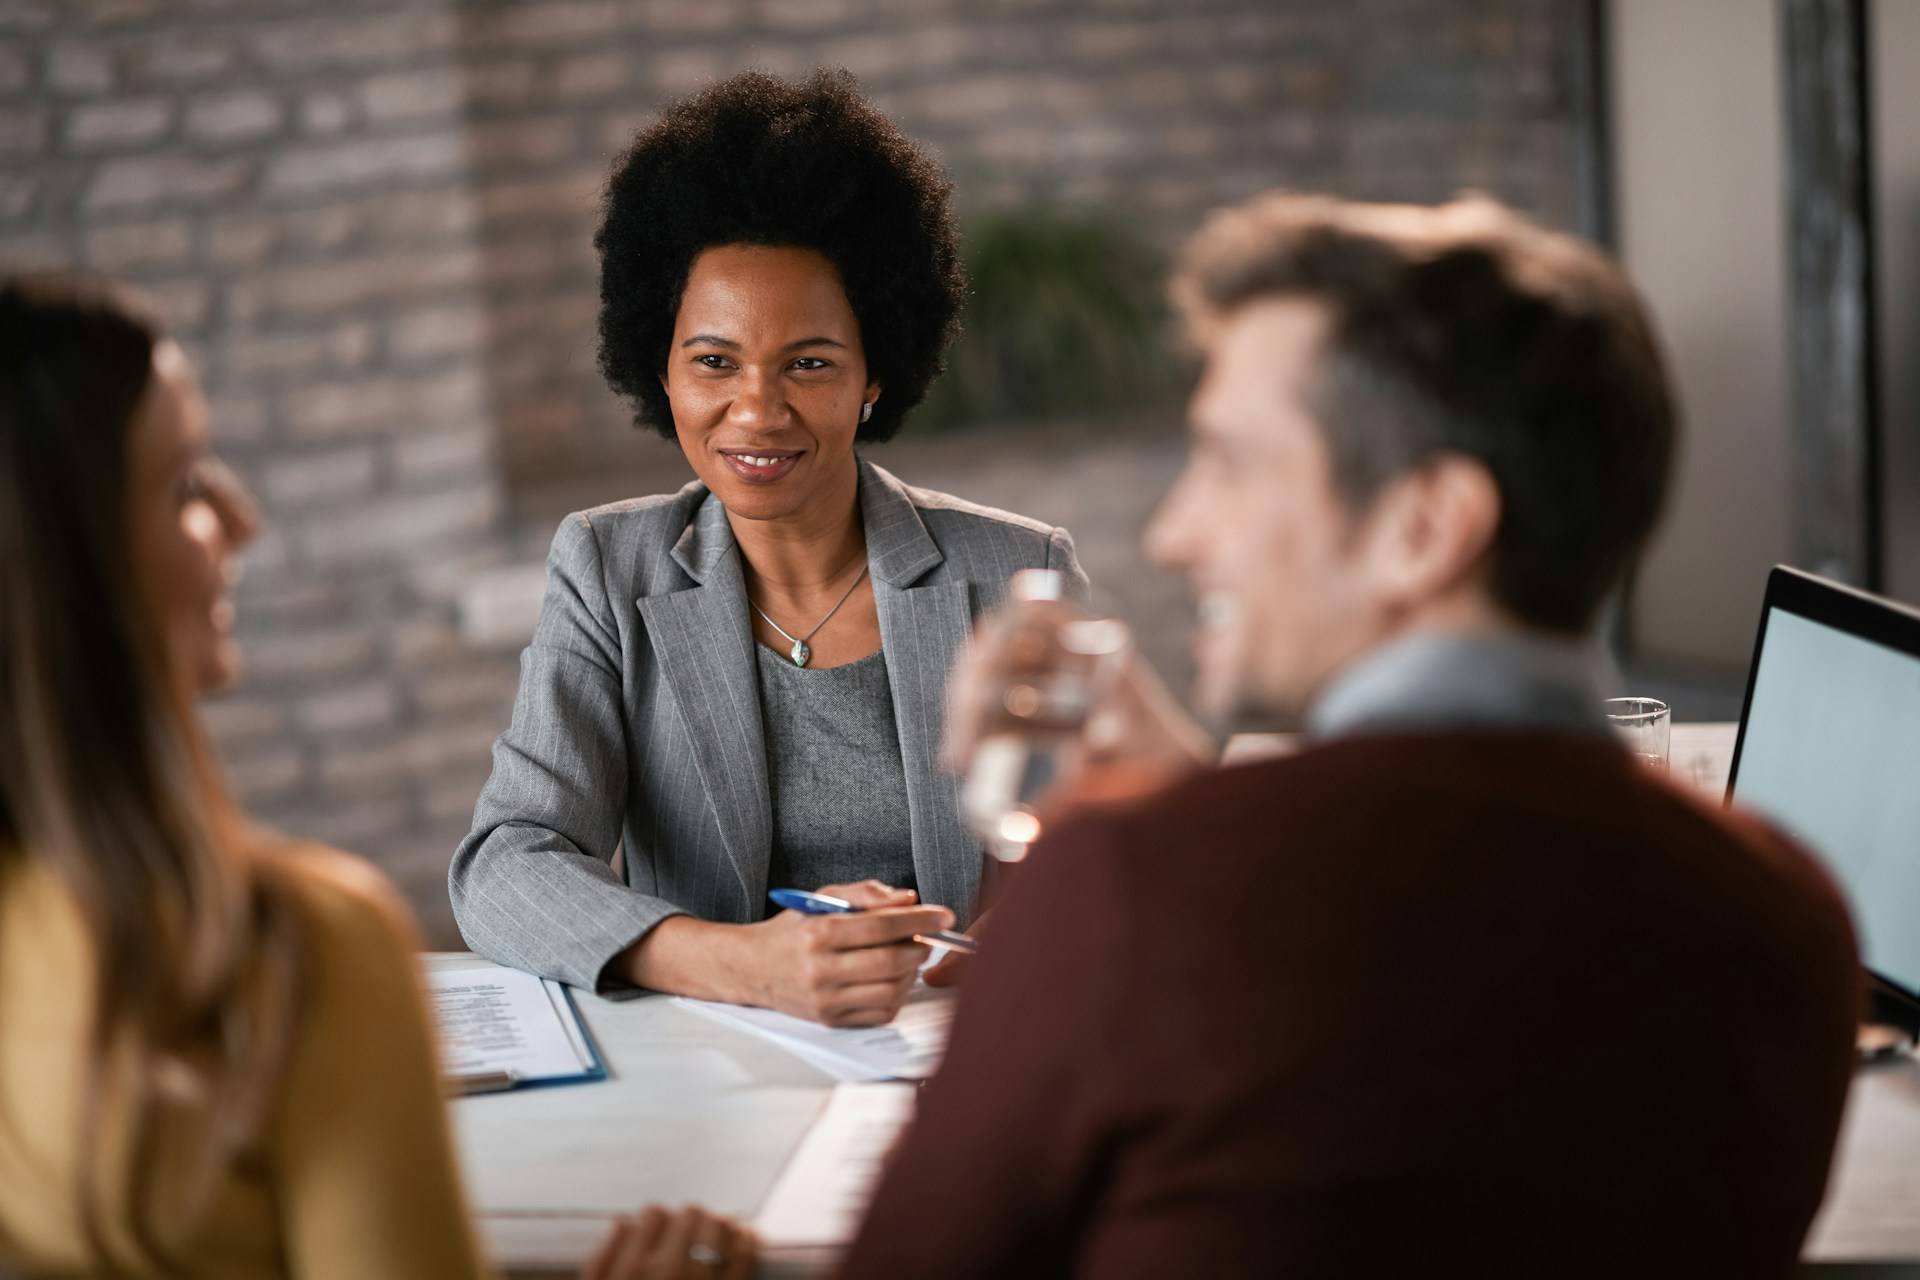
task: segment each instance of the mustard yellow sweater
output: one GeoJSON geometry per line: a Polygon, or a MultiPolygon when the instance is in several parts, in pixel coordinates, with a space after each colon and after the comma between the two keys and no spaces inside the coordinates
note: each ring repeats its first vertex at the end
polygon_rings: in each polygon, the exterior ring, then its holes
{"type": "MultiPolygon", "coordinates": [[[[216,1280],[279,1276],[364,1280],[471,1277],[484,1275],[454,1162],[408,915],[380,876],[358,860],[319,849],[290,853],[309,940],[307,994],[289,1065],[265,1130],[221,1186],[207,1215],[189,1228],[175,1210],[185,1180],[164,1170],[183,1167],[198,1135],[168,1131],[161,1142],[151,1218],[196,1276],[216,1280]]],[[[29,858],[0,857],[0,1275],[69,1276],[89,1273],[83,1232],[72,1194],[95,964],[74,900],[29,858]]],[[[109,1098],[103,1112],[110,1186],[125,1187],[124,1113],[109,1098]]],[[[106,1233],[118,1254],[130,1241],[125,1197],[110,1204],[106,1233]]]]}

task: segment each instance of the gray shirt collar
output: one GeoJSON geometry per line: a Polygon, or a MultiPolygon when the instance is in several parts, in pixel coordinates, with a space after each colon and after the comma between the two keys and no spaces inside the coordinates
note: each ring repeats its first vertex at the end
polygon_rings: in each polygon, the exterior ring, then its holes
{"type": "MultiPolygon", "coordinates": [[[[945,559],[915,505],[914,491],[882,468],[858,458],[858,491],[870,568],[875,579],[906,589],[945,559]]],[[[723,503],[697,480],[682,488],[681,494],[698,496],[688,521],[670,553],[675,563],[696,583],[704,583],[722,557],[737,546],[723,503]]]]}
{"type": "Polygon", "coordinates": [[[1422,630],[1391,642],[1367,654],[1338,673],[1315,698],[1306,715],[1306,736],[1319,741],[1364,731],[1425,730],[1479,727],[1610,733],[1610,728],[1599,704],[1602,689],[1611,684],[1609,664],[1594,645],[1507,632],[1422,630]]]}

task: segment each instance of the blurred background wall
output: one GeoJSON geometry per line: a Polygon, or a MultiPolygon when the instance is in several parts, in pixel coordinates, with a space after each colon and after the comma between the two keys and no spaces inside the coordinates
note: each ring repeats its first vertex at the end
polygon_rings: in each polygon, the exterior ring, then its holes
{"type": "MultiPolygon", "coordinates": [[[[1637,687],[1668,697],[1680,718],[1737,717],[1768,568],[1795,560],[1796,509],[1788,166],[1782,4],[1743,0],[1605,0],[1612,193],[1617,249],[1656,312],[1685,409],[1685,434],[1676,488],[1663,529],[1637,573],[1630,604],[1629,667],[1637,687]]],[[[1866,0],[1865,16],[1871,273],[1878,365],[1878,473],[1868,479],[1881,498],[1881,590],[1920,603],[1920,342],[1920,5],[1908,0],[1866,0]]]]}
{"type": "MultiPolygon", "coordinates": [[[[1425,201],[1477,186],[1563,226],[1574,222],[1581,192],[1577,57],[1585,6],[1550,0],[1106,0],[520,0],[514,4],[432,0],[0,0],[0,256],[8,266],[82,266],[136,281],[158,300],[204,371],[221,449],[260,489],[273,529],[252,555],[239,602],[251,677],[209,710],[244,801],[269,822],[375,856],[403,884],[439,944],[453,943],[442,881],[510,704],[547,538],[566,509],[676,487],[690,475],[672,445],[634,432],[594,371],[594,206],[608,163],[662,102],[748,65],[797,74],[821,63],[848,66],[908,132],[934,146],[955,176],[970,228],[1064,219],[1135,243],[1139,288],[1157,297],[1159,256],[1210,207],[1276,185],[1425,201]]],[[[1139,564],[1136,533],[1181,458],[1172,404],[1097,416],[999,410],[912,431],[873,456],[908,479],[1070,526],[1109,604],[1139,621],[1148,652],[1183,679],[1185,603],[1176,584],[1139,564]]]]}
{"type": "Polygon", "coordinates": [[[1780,35],[1776,5],[1745,0],[1610,0],[1613,143],[1619,252],[1657,314],[1686,415],[1675,493],[1661,532],[1637,577],[1630,616],[1636,652],[1704,677],[1745,660],[1750,651],[1767,569],[1791,557],[1791,375],[1788,342],[1788,277],[1780,35]]]}
{"type": "Polygon", "coordinates": [[[1871,5],[1873,158],[1876,170],[1874,210],[1880,326],[1878,349],[1881,376],[1884,461],[1881,495],[1887,523],[1887,590],[1904,601],[1920,603],[1920,5],[1907,0],[1877,0],[1871,5]]]}

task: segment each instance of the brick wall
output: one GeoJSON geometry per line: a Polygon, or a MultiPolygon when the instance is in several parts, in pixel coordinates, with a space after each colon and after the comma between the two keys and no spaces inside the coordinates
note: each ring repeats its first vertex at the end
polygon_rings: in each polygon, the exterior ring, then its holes
{"type": "Polygon", "coordinates": [[[375,855],[402,881],[438,942],[449,940],[442,876],[507,713],[516,674],[511,650],[466,648],[455,623],[459,590],[477,571],[536,558],[549,532],[553,492],[610,497],[677,484],[685,469],[668,445],[634,436],[594,371],[594,204],[608,161],[660,102],[748,64],[796,74],[818,63],[848,65],[907,130],[938,148],[971,205],[1049,198],[1115,206],[1155,238],[1169,241],[1212,205],[1276,184],[1425,199],[1478,185],[1564,224],[1573,216],[1573,137],[1556,0],[1181,0],[990,0],[526,0],[503,4],[438,0],[0,0],[0,256],[9,265],[80,265],[137,281],[159,302],[205,373],[221,449],[258,485],[272,520],[239,598],[252,678],[209,712],[239,791],[269,821],[375,855]]]}
{"type": "Polygon", "coordinates": [[[1491,191],[1562,226],[1574,221],[1574,137],[1562,0],[1078,0],[702,0],[696,3],[523,6],[545,16],[559,42],[546,58],[473,61],[468,68],[466,112],[493,142],[483,160],[487,206],[496,216],[482,236],[493,269],[514,282],[512,303],[490,313],[508,475],[517,498],[546,512],[542,488],[582,474],[626,473],[638,481],[684,474],[671,450],[636,449],[625,408],[606,394],[592,365],[594,201],[610,160],[660,103],[748,65],[797,76],[820,64],[851,68],[876,102],[948,164],[964,209],[1046,199],[1118,209],[1151,239],[1171,246],[1211,208],[1280,184],[1366,198],[1441,199],[1469,186],[1491,191]],[[501,138],[540,155],[502,173],[516,153],[501,138]]]}

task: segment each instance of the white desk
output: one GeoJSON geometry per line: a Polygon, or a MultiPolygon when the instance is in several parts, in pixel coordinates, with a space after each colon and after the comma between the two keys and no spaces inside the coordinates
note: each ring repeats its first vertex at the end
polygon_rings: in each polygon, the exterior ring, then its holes
{"type": "MultiPolygon", "coordinates": [[[[700,1204],[736,1217],[751,1218],[800,1139],[824,1105],[832,1082],[821,1073],[757,1039],[677,1008],[660,996],[615,1003],[582,993],[578,1001],[614,1077],[607,1082],[459,1099],[451,1107],[470,1192],[491,1254],[516,1277],[569,1276],[604,1233],[612,1216],[651,1201],[700,1204]]],[[[1920,1260],[1920,1061],[1910,1059],[1864,1071],[1856,1078],[1828,1200],[1809,1240],[1808,1256],[1815,1261],[1920,1260]]],[[[1716,791],[1724,789],[1733,725],[1679,725],[1673,731],[1671,758],[1675,773],[1716,791]]],[[[829,1261],[816,1253],[769,1257],[765,1275],[805,1275],[829,1261]]],[[[1237,759],[1285,745],[1267,741],[1240,744],[1237,759]]],[[[435,955],[433,965],[473,963],[460,955],[435,955]]]]}
{"type": "MultiPolygon", "coordinates": [[[[573,1276],[579,1263],[604,1236],[612,1217],[650,1203],[695,1203],[739,1219],[752,1218],[791,1153],[828,1100],[833,1080],[776,1047],[652,996],[619,1003],[578,991],[576,997],[610,1072],[607,1081],[460,1098],[449,1104],[467,1187],[491,1256],[514,1277],[573,1276]]],[[[804,1253],[770,1258],[762,1275],[806,1274],[826,1259],[804,1253]]],[[[435,968],[476,964],[462,952],[430,955],[435,968]]]]}

